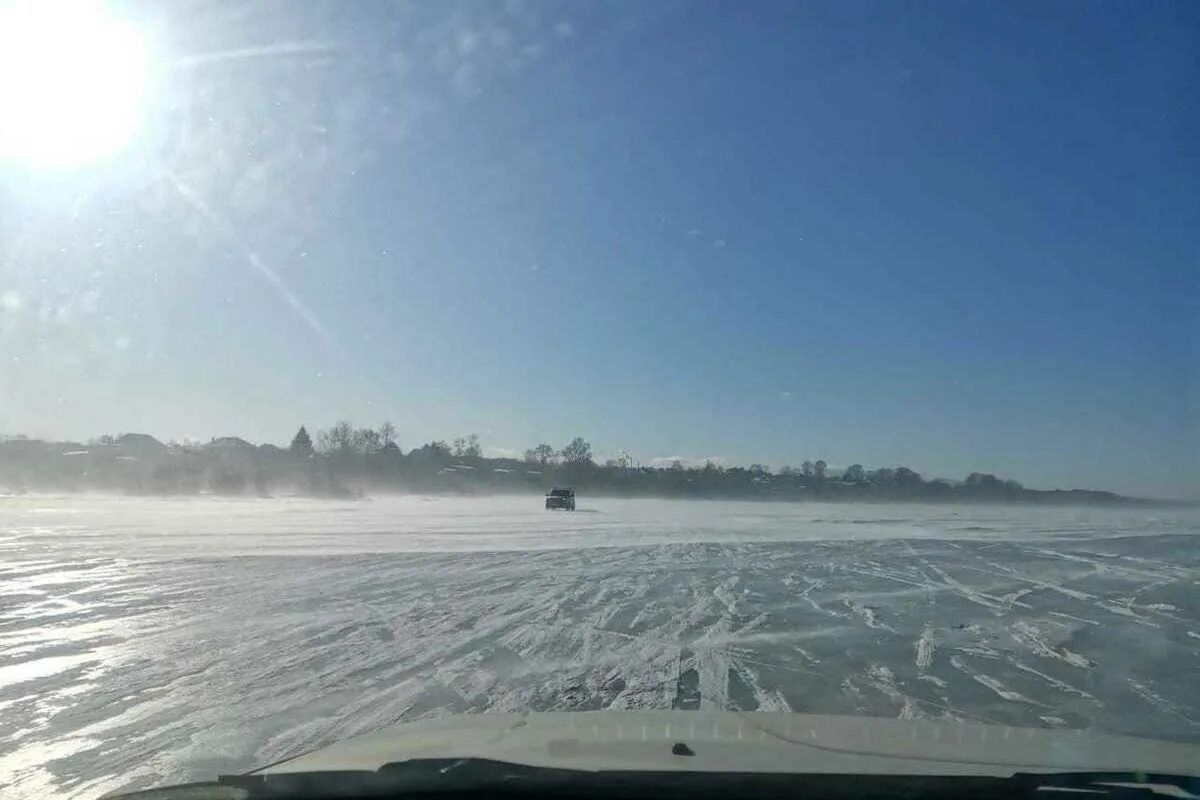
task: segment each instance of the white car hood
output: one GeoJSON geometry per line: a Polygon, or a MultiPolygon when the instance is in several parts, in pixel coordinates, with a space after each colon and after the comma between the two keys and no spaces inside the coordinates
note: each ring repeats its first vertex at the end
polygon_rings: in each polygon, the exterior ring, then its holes
{"type": "Polygon", "coordinates": [[[1015,772],[1085,771],[1122,771],[1200,775],[1200,746],[1076,731],[1055,731],[939,721],[775,713],[684,711],[599,711],[510,714],[457,715],[407,723],[344,741],[256,770],[256,775],[325,770],[375,770],[388,763],[419,759],[489,759],[545,767],[584,770],[654,770],[857,774],[1009,776],[1015,772]]]}

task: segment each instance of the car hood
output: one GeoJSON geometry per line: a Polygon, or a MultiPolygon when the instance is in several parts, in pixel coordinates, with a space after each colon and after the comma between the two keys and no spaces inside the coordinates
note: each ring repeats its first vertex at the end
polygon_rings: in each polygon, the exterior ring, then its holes
{"type": "Polygon", "coordinates": [[[1200,746],[1079,731],[1056,731],[942,721],[887,719],[783,713],[683,711],[598,711],[507,714],[457,715],[406,723],[344,741],[255,770],[260,775],[337,770],[376,770],[386,764],[421,759],[486,759],[559,769],[811,773],[844,774],[1009,776],[1015,772],[1120,771],[1200,775],[1200,746]]]}

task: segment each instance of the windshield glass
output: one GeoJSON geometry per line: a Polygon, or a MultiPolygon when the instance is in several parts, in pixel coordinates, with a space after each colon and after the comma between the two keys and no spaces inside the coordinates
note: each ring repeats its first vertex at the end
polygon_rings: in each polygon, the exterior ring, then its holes
{"type": "MultiPolygon", "coordinates": [[[[510,712],[774,712],[1146,737],[1154,745],[1087,749],[1102,766],[1143,769],[1156,748],[1200,743],[1200,469],[1197,70],[1200,4],[1156,3],[580,2],[141,2],[137,0],[0,0],[0,782],[6,798],[96,798],[104,792],[215,778],[405,722],[510,712]]],[[[715,759],[688,738],[665,757],[715,759]]]]}

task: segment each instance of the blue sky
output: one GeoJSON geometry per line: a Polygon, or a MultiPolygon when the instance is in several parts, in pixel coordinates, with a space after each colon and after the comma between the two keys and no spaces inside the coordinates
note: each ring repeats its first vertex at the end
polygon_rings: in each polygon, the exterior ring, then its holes
{"type": "Polygon", "coordinates": [[[0,169],[0,431],[76,437],[136,429],[166,438],[231,434],[283,443],[300,424],[395,421],[404,447],[475,431],[495,453],[585,435],[598,451],[784,464],[823,457],[831,464],[908,465],[932,477],[991,471],[1037,486],[1081,485],[1160,495],[1194,494],[1197,484],[1200,211],[1195,62],[1200,49],[1200,13],[1194,3],[842,4],[570,4],[234,4],[184,12],[152,4],[120,4],[111,13],[137,25],[152,55],[137,135],[114,156],[56,169],[7,158],[0,169]]]}

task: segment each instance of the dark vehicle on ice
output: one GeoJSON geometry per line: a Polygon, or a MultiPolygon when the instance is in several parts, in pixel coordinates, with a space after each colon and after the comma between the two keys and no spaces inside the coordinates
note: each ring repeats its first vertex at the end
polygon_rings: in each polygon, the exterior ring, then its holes
{"type": "Polygon", "coordinates": [[[576,508],[575,491],[571,488],[561,488],[557,487],[552,489],[546,494],[545,501],[545,508],[548,510],[567,510],[574,511],[576,508]]]}

